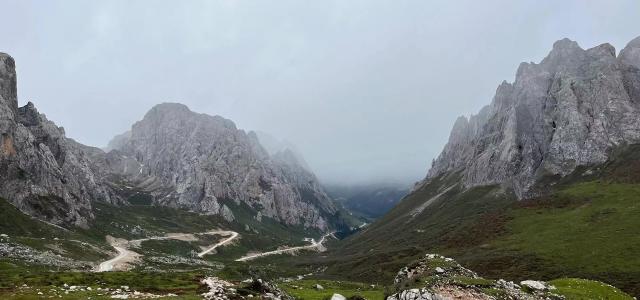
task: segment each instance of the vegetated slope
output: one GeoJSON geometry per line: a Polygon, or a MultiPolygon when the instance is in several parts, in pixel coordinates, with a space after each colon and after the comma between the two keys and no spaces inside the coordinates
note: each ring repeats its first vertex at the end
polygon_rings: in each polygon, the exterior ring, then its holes
{"type": "Polygon", "coordinates": [[[340,203],[351,212],[358,216],[366,218],[368,220],[373,220],[382,216],[394,207],[410,190],[399,185],[387,184],[368,184],[366,185],[346,185],[342,186],[336,185],[326,185],[327,192],[335,201],[340,203]]]}
{"type": "Polygon", "coordinates": [[[566,276],[596,279],[613,284],[632,294],[640,294],[640,258],[640,240],[637,235],[640,194],[640,139],[638,126],[640,118],[640,38],[636,38],[616,57],[612,47],[606,44],[587,50],[580,49],[575,42],[563,40],[556,43],[550,55],[540,64],[522,64],[514,84],[502,83],[492,104],[470,119],[457,120],[448,143],[425,179],[389,213],[361,232],[349,238],[328,256],[329,272],[374,280],[393,276],[390,272],[426,251],[447,254],[487,276],[517,279],[534,278],[550,279],[566,276]]]}
{"type": "Polygon", "coordinates": [[[632,294],[640,294],[640,259],[637,255],[640,250],[640,239],[636,236],[640,222],[637,217],[640,211],[640,144],[622,148],[605,164],[579,169],[560,180],[547,178],[553,185],[544,183],[550,194],[532,199],[518,201],[514,194],[505,192],[498,186],[475,187],[467,190],[460,189],[459,175],[453,174],[448,177],[438,177],[408,196],[388,214],[361,232],[349,238],[330,252],[325,263],[329,265],[328,274],[364,279],[376,282],[394,276],[392,271],[414,259],[427,250],[452,256],[487,277],[521,280],[529,278],[553,279],[567,276],[594,279],[615,285],[632,294]]]}

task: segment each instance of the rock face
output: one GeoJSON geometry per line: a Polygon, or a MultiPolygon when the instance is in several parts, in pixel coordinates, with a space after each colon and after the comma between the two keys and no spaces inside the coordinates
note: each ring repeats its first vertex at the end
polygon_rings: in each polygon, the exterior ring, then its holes
{"type": "Polygon", "coordinates": [[[608,43],[586,50],[581,49],[576,42],[564,39],[555,43],[549,55],[539,63],[521,63],[514,83],[503,82],[498,88],[492,103],[470,118],[461,117],[456,121],[447,144],[428,172],[427,180],[449,172],[462,172],[463,182],[466,187],[495,184],[503,184],[512,189],[520,199],[532,196],[532,186],[541,175],[565,175],[571,173],[578,166],[597,164],[605,161],[611,148],[617,145],[640,142],[640,37],[629,43],[616,58],[616,50],[608,43]]]}
{"type": "Polygon", "coordinates": [[[106,155],[112,157],[110,164],[113,172],[123,175],[148,189],[154,196],[156,204],[187,209],[201,213],[218,214],[230,221],[234,219],[233,207],[247,206],[256,213],[255,218],[269,217],[286,224],[322,229],[329,228],[328,219],[337,212],[334,204],[322,189],[314,175],[296,161],[295,156],[285,150],[270,156],[262,147],[255,133],[247,133],[238,129],[232,121],[220,117],[192,112],[184,104],[164,103],[154,107],[138,122],[133,125],[130,132],[120,136],[109,146],[114,149],[106,155]]]}
{"type": "Polygon", "coordinates": [[[39,113],[31,102],[23,107],[18,107],[15,66],[14,60],[6,54],[0,52],[0,196],[6,199],[23,212],[55,224],[62,225],[88,226],[88,222],[92,217],[91,200],[99,200],[109,202],[117,202],[118,198],[112,193],[83,150],[83,146],[65,137],[64,129],[57,126],[43,115],[39,113]]]}

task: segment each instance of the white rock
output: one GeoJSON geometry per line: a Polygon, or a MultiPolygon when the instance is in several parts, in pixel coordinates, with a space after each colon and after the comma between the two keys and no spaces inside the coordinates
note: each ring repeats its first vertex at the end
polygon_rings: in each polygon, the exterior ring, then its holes
{"type": "Polygon", "coordinates": [[[346,297],[340,294],[334,293],[331,298],[331,300],[346,300],[346,297]]]}
{"type": "Polygon", "coordinates": [[[535,290],[546,290],[547,288],[546,284],[544,282],[531,280],[524,280],[526,281],[521,281],[520,285],[528,287],[535,290]]]}

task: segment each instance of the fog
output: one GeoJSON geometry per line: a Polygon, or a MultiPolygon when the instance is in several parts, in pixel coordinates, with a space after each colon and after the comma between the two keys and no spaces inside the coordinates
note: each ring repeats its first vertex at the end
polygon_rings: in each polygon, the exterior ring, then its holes
{"type": "Polygon", "coordinates": [[[241,129],[263,131],[294,144],[323,182],[350,184],[378,181],[413,182],[424,176],[431,161],[443,147],[456,116],[472,114],[490,101],[501,80],[512,81],[520,61],[540,61],[556,40],[567,37],[577,41],[583,48],[609,42],[619,50],[629,41],[640,34],[640,1],[539,1],[398,1],[343,1],[82,1],[30,1],[2,0],[0,51],[11,54],[17,61],[19,104],[33,101],[38,109],[65,129],[68,136],[88,145],[103,146],[115,135],[125,131],[155,104],[168,101],[185,103],[194,111],[230,118],[241,129]]]}

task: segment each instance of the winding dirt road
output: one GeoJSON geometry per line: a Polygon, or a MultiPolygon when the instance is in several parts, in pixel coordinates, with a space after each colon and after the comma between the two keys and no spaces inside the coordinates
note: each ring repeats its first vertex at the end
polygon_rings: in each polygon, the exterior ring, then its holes
{"type": "MultiPolygon", "coordinates": [[[[95,271],[98,272],[105,272],[114,270],[124,264],[134,261],[134,260],[141,255],[128,249],[128,245],[139,244],[145,241],[154,240],[165,240],[169,239],[190,240],[196,240],[195,235],[203,234],[214,235],[228,235],[228,237],[197,254],[198,257],[203,257],[216,249],[233,241],[240,235],[236,231],[215,230],[201,233],[179,234],[170,234],[163,236],[132,240],[118,240],[114,239],[111,242],[112,247],[118,252],[117,256],[101,263],[95,271]]],[[[331,232],[324,235],[317,241],[310,239],[310,245],[292,247],[260,253],[247,255],[235,260],[242,262],[266,256],[287,253],[295,252],[299,250],[312,249],[322,249],[323,244],[327,237],[335,233],[331,232]]]]}
{"type": "Polygon", "coordinates": [[[207,254],[216,249],[217,247],[222,246],[230,242],[239,236],[240,235],[236,232],[232,231],[218,231],[217,234],[224,234],[222,235],[230,234],[230,237],[227,238],[220,242],[201,252],[197,254],[198,257],[202,257],[207,254]]]}
{"type": "Polygon", "coordinates": [[[154,240],[166,240],[170,239],[187,240],[196,240],[195,235],[203,234],[212,235],[231,235],[231,236],[203,251],[197,254],[199,258],[214,250],[218,247],[226,244],[232,241],[239,236],[238,232],[219,230],[210,231],[201,233],[177,234],[169,234],[165,236],[152,237],[127,241],[125,240],[113,240],[110,245],[118,252],[117,256],[101,263],[95,271],[98,272],[104,272],[111,271],[116,267],[135,260],[140,255],[137,253],[127,249],[129,245],[141,243],[145,241],[154,240]]]}
{"type": "Polygon", "coordinates": [[[247,255],[235,260],[238,261],[246,261],[266,256],[286,253],[289,252],[294,252],[300,250],[307,249],[320,248],[324,242],[327,237],[334,234],[336,232],[331,232],[322,236],[320,240],[316,242],[316,241],[312,238],[309,245],[293,247],[261,253],[247,255]]]}
{"type": "Polygon", "coordinates": [[[129,260],[133,255],[132,251],[127,250],[126,248],[119,246],[112,245],[116,250],[119,254],[117,256],[111,259],[101,263],[98,267],[97,272],[103,272],[112,271],[115,264],[129,260]]]}

